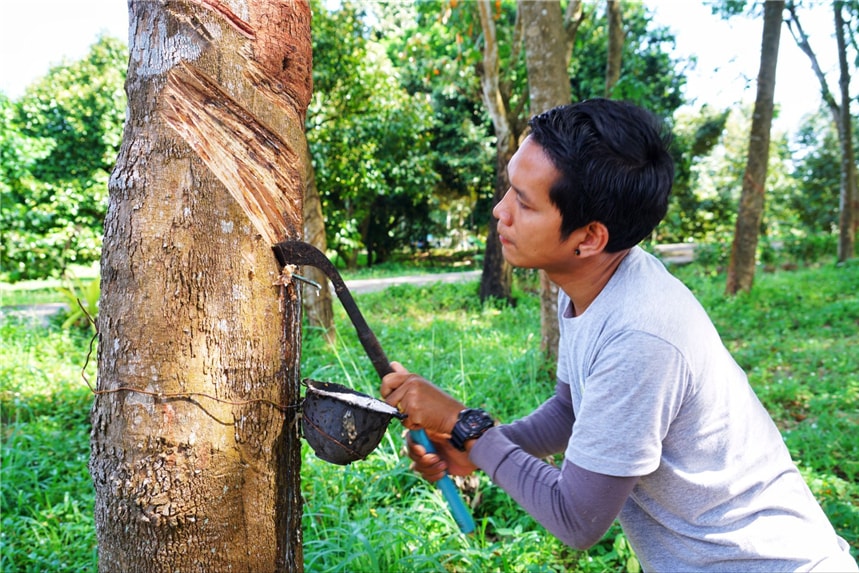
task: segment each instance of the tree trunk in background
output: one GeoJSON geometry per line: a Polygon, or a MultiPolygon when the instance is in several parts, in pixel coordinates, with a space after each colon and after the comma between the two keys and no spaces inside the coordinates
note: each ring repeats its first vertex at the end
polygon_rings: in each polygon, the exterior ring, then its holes
{"type": "Polygon", "coordinates": [[[846,51],[846,28],[843,15],[844,1],[833,2],[836,39],[839,59],[839,88],[841,104],[836,121],[840,140],[841,158],[840,215],[839,224],[840,230],[837,256],[840,263],[855,257],[855,236],[859,219],[859,190],[857,190],[857,180],[855,156],[852,134],[852,117],[850,111],[851,98],[849,89],[850,75],[846,51]]]}
{"type": "MultiPolygon", "coordinates": [[[[484,37],[483,58],[480,77],[484,102],[493,124],[496,136],[496,183],[492,203],[493,207],[501,200],[509,187],[509,182],[506,171],[507,164],[516,150],[518,143],[499,83],[499,58],[492,4],[489,0],[477,0],[478,10],[484,37]]],[[[504,260],[497,230],[497,219],[490,217],[479,295],[482,301],[492,298],[510,300],[512,285],[512,267],[504,260]]]]}
{"type": "Polygon", "coordinates": [[[310,10],[304,1],[253,0],[160,2],[131,0],[127,120],[121,149],[112,177],[102,256],[97,395],[93,406],[90,468],[95,488],[95,521],[101,572],[257,572],[302,570],[300,443],[296,425],[299,397],[300,317],[294,286],[276,287],[281,274],[271,248],[273,241],[301,237],[303,123],[311,87],[310,10]],[[268,189],[276,200],[262,205],[264,218],[281,220],[280,229],[262,228],[235,198],[268,189]]]}
{"type": "MultiPolygon", "coordinates": [[[[515,110],[511,108],[509,90],[512,82],[501,82],[498,47],[493,8],[497,6],[490,0],[479,0],[476,2],[483,35],[483,58],[478,71],[481,82],[483,100],[494,127],[496,136],[496,183],[492,203],[493,207],[501,200],[508,189],[507,164],[518,148],[521,132],[527,127],[524,115],[524,101],[520,101],[515,110]]],[[[480,297],[483,302],[488,298],[511,300],[512,276],[512,267],[504,260],[497,232],[497,220],[490,216],[490,221],[480,287],[480,297]]],[[[548,46],[552,51],[563,50],[565,62],[568,62],[578,28],[585,17],[581,0],[571,0],[567,5],[567,11],[562,20],[559,7],[552,6],[551,10],[559,15],[557,22],[563,30],[561,44],[548,46]]],[[[517,18],[517,35],[524,29],[522,14],[517,18]]],[[[519,54],[519,42],[514,39],[512,53],[519,54]]],[[[569,78],[565,75],[564,83],[569,91],[569,78]]],[[[534,9],[538,8],[542,2],[534,1],[534,9]]]]}
{"type": "MultiPolygon", "coordinates": [[[[557,106],[570,103],[569,76],[567,72],[568,60],[561,7],[559,2],[548,2],[540,0],[520,0],[518,4],[519,13],[525,32],[525,45],[531,113],[535,115],[557,106]]],[[[540,271],[541,289],[541,349],[549,356],[553,358],[557,357],[559,334],[557,311],[558,286],[550,281],[545,272],[540,271]]]]}
{"type": "Polygon", "coordinates": [[[855,153],[851,136],[852,132],[852,118],[850,114],[850,104],[849,89],[850,75],[846,52],[845,25],[843,17],[844,1],[835,1],[833,5],[835,29],[839,66],[839,90],[841,98],[841,106],[837,103],[829,88],[827,81],[798,17],[796,4],[790,1],[787,5],[790,16],[787,21],[788,28],[798,46],[808,57],[820,85],[822,98],[830,111],[837,128],[839,138],[841,155],[841,172],[838,260],[842,262],[855,256],[855,236],[859,219],[859,190],[857,184],[855,153]]]}
{"type": "MultiPolygon", "coordinates": [[[[333,342],[336,334],[333,321],[333,308],[331,288],[327,276],[320,270],[311,266],[304,266],[302,271],[306,277],[320,285],[319,289],[307,284],[302,285],[302,302],[303,310],[310,326],[322,329],[326,339],[329,343],[333,342]]],[[[305,137],[305,145],[304,149],[306,157],[304,177],[305,189],[303,210],[304,214],[304,240],[318,248],[321,252],[325,253],[327,249],[327,242],[325,230],[325,224],[321,201],[316,183],[315,172],[312,164],[309,147],[305,137]]]]}
{"type": "Polygon", "coordinates": [[[622,26],[622,21],[621,4],[620,0],[607,0],[607,7],[608,33],[608,42],[605,91],[604,96],[610,99],[614,87],[620,77],[621,71],[623,44],[624,46],[624,34],[622,26]]]}
{"type": "Polygon", "coordinates": [[[726,293],[731,294],[750,290],[754,279],[756,263],[756,252],[764,204],[765,185],[769,153],[770,133],[773,115],[776,72],[782,17],[785,4],[784,0],[771,0],[764,3],[764,18],[759,75],[757,81],[757,93],[753,114],[747,164],[742,183],[742,188],[727,278],[726,293]]]}

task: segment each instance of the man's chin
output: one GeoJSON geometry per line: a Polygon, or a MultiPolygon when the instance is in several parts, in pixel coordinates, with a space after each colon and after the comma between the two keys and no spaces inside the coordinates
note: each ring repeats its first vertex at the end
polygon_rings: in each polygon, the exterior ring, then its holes
{"type": "Polygon", "coordinates": [[[517,261],[515,255],[509,252],[507,248],[503,246],[502,249],[502,256],[506,262],[510,265],[514,267],[526,269],[535,268],[535,267],[525,264],[521,261],[517,261]]]}

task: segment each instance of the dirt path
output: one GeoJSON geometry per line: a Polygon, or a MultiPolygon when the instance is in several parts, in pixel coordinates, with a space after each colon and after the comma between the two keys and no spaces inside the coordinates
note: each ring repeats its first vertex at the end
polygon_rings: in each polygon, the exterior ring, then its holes
{"type": "MultiPolygon", "coordinates": [[[[374,279],[348,280],[346,283],[351,292],[355,294],[365,293],[378,291],[394,285],[405,284],[418,286],[437,283],[444,283],[459,282],[479,279],[481,271],[454,272],[374,279]]],[[[39,321],[44,327],[48,325],[51,317],[68,308],[65,303],[48,303],[31,305],[9,306],[0,308],[0,316],[16,316],[23,320],[39,321]]]]}

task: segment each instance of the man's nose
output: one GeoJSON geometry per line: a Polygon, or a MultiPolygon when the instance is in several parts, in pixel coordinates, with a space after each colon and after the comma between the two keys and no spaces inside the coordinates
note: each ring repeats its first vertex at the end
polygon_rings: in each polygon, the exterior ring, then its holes
{"type": "Polygon", "coordinates": [[[508,190],[498,203],[495,206],[492,211],[493,216],[500,221],[505,224],[509,224],[510,217],[508,209],[506,205],[506,201],[512,191],[508,189],[508,190]]]}

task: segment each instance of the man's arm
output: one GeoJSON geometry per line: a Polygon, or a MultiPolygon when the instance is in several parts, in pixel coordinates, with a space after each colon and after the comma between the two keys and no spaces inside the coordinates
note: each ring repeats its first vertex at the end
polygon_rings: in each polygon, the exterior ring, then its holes
{"type": "Polygon", "coordinates": [[[540,458],[565,451],[569,441],[575,419],[573,409],[569,385],[559,380],[556,384],[555,394],[529,415],[508,425],[501,427],[504,434],[514,443],[533,456],[540,458]]]}
{"type": "Polygon", "coordinates": [[[638,480],[638,477],[615,477],[588,471],[566,461],[560,469],[545,462],[527,452],[504,434],[502,426],[490,430],[478,440],[474,441],[470,450],[470,460],[483,470],[533,517],[562,542],[576,549],[586,549],[601,539],[617,516],[638,480]]]}

